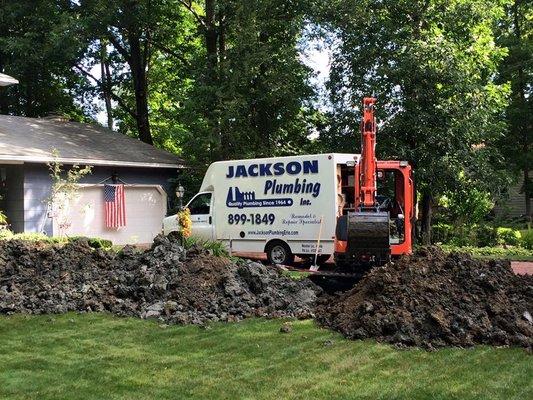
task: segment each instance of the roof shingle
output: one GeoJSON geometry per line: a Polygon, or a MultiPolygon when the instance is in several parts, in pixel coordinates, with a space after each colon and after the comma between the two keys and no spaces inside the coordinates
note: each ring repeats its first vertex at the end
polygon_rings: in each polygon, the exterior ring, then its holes
{"type": "Polygon", "coordinates": [[[114,165],[148,167],[171,168],[183,167],[184,161],[177,156],[149,145],[138,140],[96,125],[65,121],[58,118],[31,118],[0,115],[0,161],[48,162],[53,159],[52,150],[56,149],[59,154],[59,161],[64,163],[96,165],[114,165]]]}

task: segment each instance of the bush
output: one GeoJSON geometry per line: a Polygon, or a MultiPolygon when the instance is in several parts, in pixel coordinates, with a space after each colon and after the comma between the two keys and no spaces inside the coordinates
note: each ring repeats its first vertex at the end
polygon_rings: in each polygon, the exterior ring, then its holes
{"type": "Polygon", "coordinates": [[[7,217],[4,212],[0,210],[0,225],[8,225],[8,222],[7,217]]]}
{"type": "Polygon", "coordinates": [[[497,237],[497,232],[495,228],[489,225],[482,224],[474,227],[475,236],[475,244],[480,247],[486,247],[495,246],[498,244],[497,237]]]}
{"type": "Polygon", "coordinates": [[[80,240],[87,240],[88,243],[91,248],[98,249],[102,248],[103,249],[110,249],[113,245],[112,241],[106,239],[94,237],[72,236],[68,238],[68,242],[74,242],[80,240]]]}
{"type": "Polygon", "coordinates": [[[496,228],[497,243],[501,245],[509,245],[516,246],[520,245],[521,239],[521,235],[520,231],[511,228],[501,227],[496,228]]]}
{"type": "Polygon", "coordinates": [[[220,257],[229,257],[229,254],[226,248],[222,242],[218,241],[207,240],[192,236],[188,236],[190,237],[183,238],[182,242],[185,249],[189,249],[194,246],[198,246],[206,249],[210,251],[214,255],[220,257]]]}
{"type": "Polygon", "coordinates": [[[454,227],[449,224],[439,222],[432,226],[432,238],[434,243],[448,243],[452,238],[454,234],[454,227]]]}
{"type": "Polygon", "coordinates": [[[20,240],[34,242],[41,242],[49,244],[66,243],[84,239],[88,242],[89,246],[95,249],[103,248],[104,249],[110,249],[113,245],[112,241],[106,239],[85,237],[81,236],[61,237],[51,237],[41,233],[22,233],[14,234],[9,230],[0,229],[0,240],[20,240]]]}
{"type": "Polygon", "coordinates": [[[8,240],[12,238],[14,234],[13,233],[13,232],[7,229],[0,229],[0,240],[8,240]]]}
{"type": "Polygon", "coordinates": [[[531,229],[527,229],[529,230],[525,230],[521,231],[521,237],[520,242],[521,246],[525,248],[526,249],[533,250],[533,230],[531,229]]]}
{"type": "Polygon", "coordinates": [[[476,256],[488,257],[501,258],[513,259],[514,258],[522,259],[527,258],[533,258],[533,251],[519,247],[506,248],[498,247],[483,247],[463,246],[459,246],[443,245],[442,247],[445,251],[450,252],[458,252],[467,253],[476,256]]]}
{"type": "Polygon", "coordinates": [[[433,238],[433,242],[458,246],[470,246],[487,247],[508,245],[511,246],[520,246],[531,249],[533,238],[533,234],[526,230],[521,232],[520,230],[509,227],[495,227],[489,224],[479,224],[454,226],[454,225],[439,222],[432,227],[433,238]]]}
{"type": "Polygon", "coordinates": [[[19,233],[12,235],[11,239],[15,240],[19,240],[35,242],[56,243],[66,243],[67,239],[59,237],[51,237],[46,235],[42,233],[32,232],[26,232],[24,233],[19,233]]]}

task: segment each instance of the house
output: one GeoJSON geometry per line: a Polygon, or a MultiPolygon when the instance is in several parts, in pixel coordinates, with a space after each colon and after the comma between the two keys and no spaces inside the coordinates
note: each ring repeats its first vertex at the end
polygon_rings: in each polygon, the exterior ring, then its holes
{"type": "Polygon", "coordinates": [[[44,118],[40,119],[0,115],[0,210],[4,211],[13,232],[42,232],[50,236],[59,234],[93,236],[111,239],[115,244],[138,243],[149,243],[161,231],[162,219],[166,215],[169,186],[169,179],[174,178],[183,167],[183,161],[176,156],[134,139],[99,126],[66,121],[60,118],[44,118]],[[52,181],[47,164],[55,160],[61,162],[66,170],[73,165],[92,165],[92,172],[79,182],[77,196],[63,210],[63,219],[69,222],[60,224],[56,205],[49,203],[52,181]],[[104,214],[104,183],[124,183],[126,219],[126,226],[118,228],[106,228],[104,214]]]}

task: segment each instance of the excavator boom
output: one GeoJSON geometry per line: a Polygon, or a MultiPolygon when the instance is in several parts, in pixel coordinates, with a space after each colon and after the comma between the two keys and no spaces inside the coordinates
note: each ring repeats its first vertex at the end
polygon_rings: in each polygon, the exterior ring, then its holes
{"type": "Polygon", "coordinates": [[[363,100],[363,117],[361,130],[362,140],[362,147],[360,175],[361,189],[359,195],[359,203],[362,210],[376,207],[377,177],[376,178],[377,165],[377,161],[375,153],[376,143],[376,120],[374,114],[376,98],[366,97],[363,100]]]}

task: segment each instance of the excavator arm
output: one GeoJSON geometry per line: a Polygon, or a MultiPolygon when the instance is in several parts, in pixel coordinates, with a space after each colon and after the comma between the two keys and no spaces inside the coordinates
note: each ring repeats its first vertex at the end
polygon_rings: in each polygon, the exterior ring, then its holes
{"type": "Polygon", "coordinates": [[[376,264],[382,264],[388,261],[391,253],[390,244],[390,217],[388,212],[381,212],[376,201],[377,185],[377,161],[375,152],[376,140],[375,98],[368,97],[363,99],[363,119],[361,124],[362,154],[359,165],[355,165],[355,175],[357,180],[355,197],[356,197],[356,210],[339,219],[345,231],[341,235],[347,240],[346,252],[340,255],[338,261],[349,264],[364,262],[376,264]]]}

